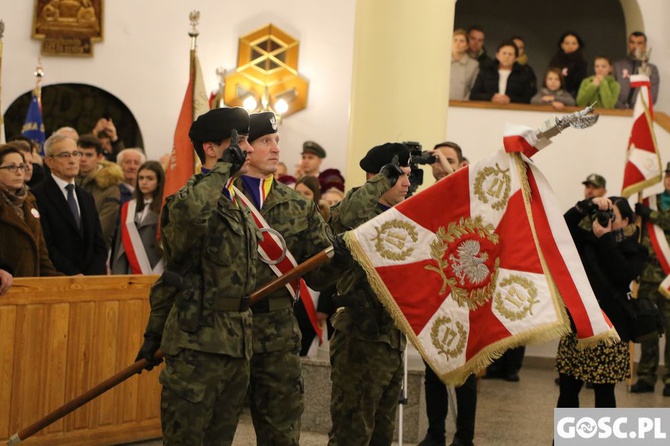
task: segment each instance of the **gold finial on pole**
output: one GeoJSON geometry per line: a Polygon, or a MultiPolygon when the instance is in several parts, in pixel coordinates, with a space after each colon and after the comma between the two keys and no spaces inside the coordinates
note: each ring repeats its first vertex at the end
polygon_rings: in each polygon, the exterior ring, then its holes
{"type": "Polygon", "coordinates": [[[200,12],[195,10],[190,12],[189,17],[191,24],[191,28],[188,34],[191,38],[191,49],[195,51],[196,45],[196,40],[199,33],[197,27],[199,23],[200,12]]]}

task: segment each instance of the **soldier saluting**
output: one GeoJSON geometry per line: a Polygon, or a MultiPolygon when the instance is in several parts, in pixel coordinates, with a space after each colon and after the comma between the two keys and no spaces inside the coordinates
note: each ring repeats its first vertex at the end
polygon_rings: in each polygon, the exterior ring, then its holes
{"type": "Polygon", "coordinates": [[[183,188],[168,200],[164,210],[170,216],[163,219],[162,230],[167,272],[153,285],[150,296],[151,313],[138,359],[147,358],[154,366],[153,355],[160,346],[166,356],[166,365],[159,378],[162,385],[161,412],[164,445],[228,445],[232,443],[248,385],[250,369],[252,317],[248,297],[255,287],[258,230],[249,217],[249,210],[239,202],[232,187],[233,180],[248,169],[248,155],[254,152],[247,140],[249,129],[249,115],[243,108],[222,108],[212,110],[199,117],[191,126],[189,136],[207,174],[193,176],[183,188]]]}

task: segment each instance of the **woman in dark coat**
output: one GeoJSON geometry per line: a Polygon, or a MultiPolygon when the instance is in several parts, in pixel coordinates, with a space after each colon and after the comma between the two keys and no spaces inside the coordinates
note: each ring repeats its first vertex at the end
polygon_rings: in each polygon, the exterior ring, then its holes
{"type": "Polygon", "coordinates": [[[519,103],[529,103],[532,96],[536,93],[534,77],[531,72],[516,62],[518,55],[518,49],[513,41],[500,43],[496,53],[496,60],[480,71],[470,94],[470,100],[487,101],[500,104],[519,103]],[[504,91],[501,91],[501,76],[506,78],[504,91]]]}
{"type": "Polygon", "coordinates": [[[578,251],[593,290],[601,308],[613,324],[621,339],[610,346],[601,344],[591,348],[577,349],[577,339],[573,333],[561,339],[557,355],[560,392],[557,407],[579,407],[579,393],[584,382],[593,383],[595,395],[595,407],[617,407],[614,391],[615,384],[630,377],[630,358],[628,344],[631,338],[632,326],[631,309],[627,298],[631,282],[641,273],[647,258],[647,249],[637,241],[638,228],[634,225],[634,214],[627,200],[620,197],[599,197],[580,202],[565,214],[565,219],[578,251]],[[606,227],[593,217],[595,210],[613,210],[614,220],[608,220],[606,227]]]}
{"type": "Polygon", "coordinates": [[[49,257],[35,202],[35,197],[29,192],[24,184],[25,176],[25,160],[20,147],[15,143],[0,145],[0,256],[12,268],[14,277],[30,277],[63,275],[56,271],[49,257]]]}
{"type": "Polygon", "coordinates": [[[587,62],[583,54],[584,42],[575,32],[565,32],[558,41],[558,51],[550,61],[549,68],[559,68],[565,80],[565,88],[572,97],[576,98],[580,86],[583,79],[587,77],[587,62]]]}

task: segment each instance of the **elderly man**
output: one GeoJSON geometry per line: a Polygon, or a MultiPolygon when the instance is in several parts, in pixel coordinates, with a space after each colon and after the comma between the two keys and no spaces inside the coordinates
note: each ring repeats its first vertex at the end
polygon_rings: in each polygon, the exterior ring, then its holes
{"type": "Polygon", "coordinates": [[[117,164],[120,165],[123,172],[123,182],[118,185],[120,192],[120,204],[122,205],[131,199],[135,188],[137,177],[139,167],[146,161],[146,157],[141,149],[135,148],[121,150],[117,156],[117,164]]]}
{"type": "Polygon", "coordinates": [[[74,139],[61,135],[52,135],[45,143],[45,161],[52,174],[30,191],[35,195],[40,214],[41,223],[51,260],[55,269],[68,275],[106,275],[107,248],[102,232],[93,196],[75,185],[75,179],[78,175],[81,155],[74,139]]]}
{"type": "MultiPolygon", "coordinates": [[[[647,74],[640,71],[644,61],[648,59],[647,44],[647,37],[643,32],[635,31],[630,34],[628,41],[628,53],[626,58],[615,62],[613,65],[613,76],[619,83],[621,87],[616,105],[616,107],[633,109],[639,88],[631,88],[630,81],[630,76],[634,74],[647,74]]],[[[647,63],[647,67],[651,85],[651,93],[652,101],[655,105],[658,97],[660,81],[659,72],[656,65],[647,63]]]]}

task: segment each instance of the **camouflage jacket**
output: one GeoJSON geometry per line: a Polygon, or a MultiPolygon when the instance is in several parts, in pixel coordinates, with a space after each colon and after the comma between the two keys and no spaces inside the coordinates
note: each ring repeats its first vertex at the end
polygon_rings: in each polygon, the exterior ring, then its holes
{"type": "Polygon", "coordinates": [[[195,175],[166,205],[169,216],[163,223],[162,231],[166,260],[166,269],[181,275],[185,285],[178,289],[165,283],[164,276],[153,286],[150,294],[151,312],[147,332],[162,333],[161,349],[167,354],[175,354],[182,348],[246,358],[251,357],[251,310],[239,311],[242,298],[253,292],[256,284],[257,239],[260,235],[246,208],[231,201],[221,192],[229,176],[230,164],[220,162],[206,175],[195,175]]]}
{"type": "MultiPolygon", "coordinates": [[[[337,285],[338,294],[345,297],[349,304],[336,312],[332,319],[333,326],[338,330],[367,341],[388,343],[392,347],[401,350],[405,347],[405,338],[396,327],[392,318],[371,289],[363,269],[358,263],[354,263],[348,271],[343,274],[337,285]]],[[[359,188],[348,192],[344,199],[331,209],[330,225],[334,233],[339,233],[353,229],[382,213],[383,209],[379,203],[379,199],[390,187],[389,180],[379,173],[359,188]]]]}
{"type": "MultiPolygon", "coordinates": [[[[641,276],[641,282],[661,283],[666,276],[655,253],[650,240],[647,225],[647,220],[644,220],[642,227],[642,244],[648,249],[649,257],[641,276]]],[[[660,210],[661,197],[659,193],[657,196],[657,202],[659,205],[659,210],[652,212],[649,218],[649,221],[663,230],[666,238],[670,244],[670,209],[666,210],[660,210]]]]}
{"type": "MultiPolygon", "coordinates": [[[[260,211],[269,226],[278,231],[283,237],[289,250],[298,264],[317,254],[330,246],[332,237],[329,227],[323,220],[314,202],[306,199],[296,191],[275,180],[266,198],[260,211]]],[[[286,287],[281,287],[251,307],[254,314],[253,344],[255,353],[283,350],[290,344],[299,345],[299,330],[294,322],[295,317],[292,311],[278,312],[278,310],[291,307],[292,297],[286,287]]],[[[302,276],[309,287],[316,290],[324,288],[334,283],[336,277],[328,262],[302,276]]],[[[257,282],[259,286],[265,285],[278,277],[269,266],[260,260],[260,255],[256,262],[257,282]]],[[[237,179],[234,184],[251,199],[251,195],[245,190],[241,179],[237,179]]]]}

